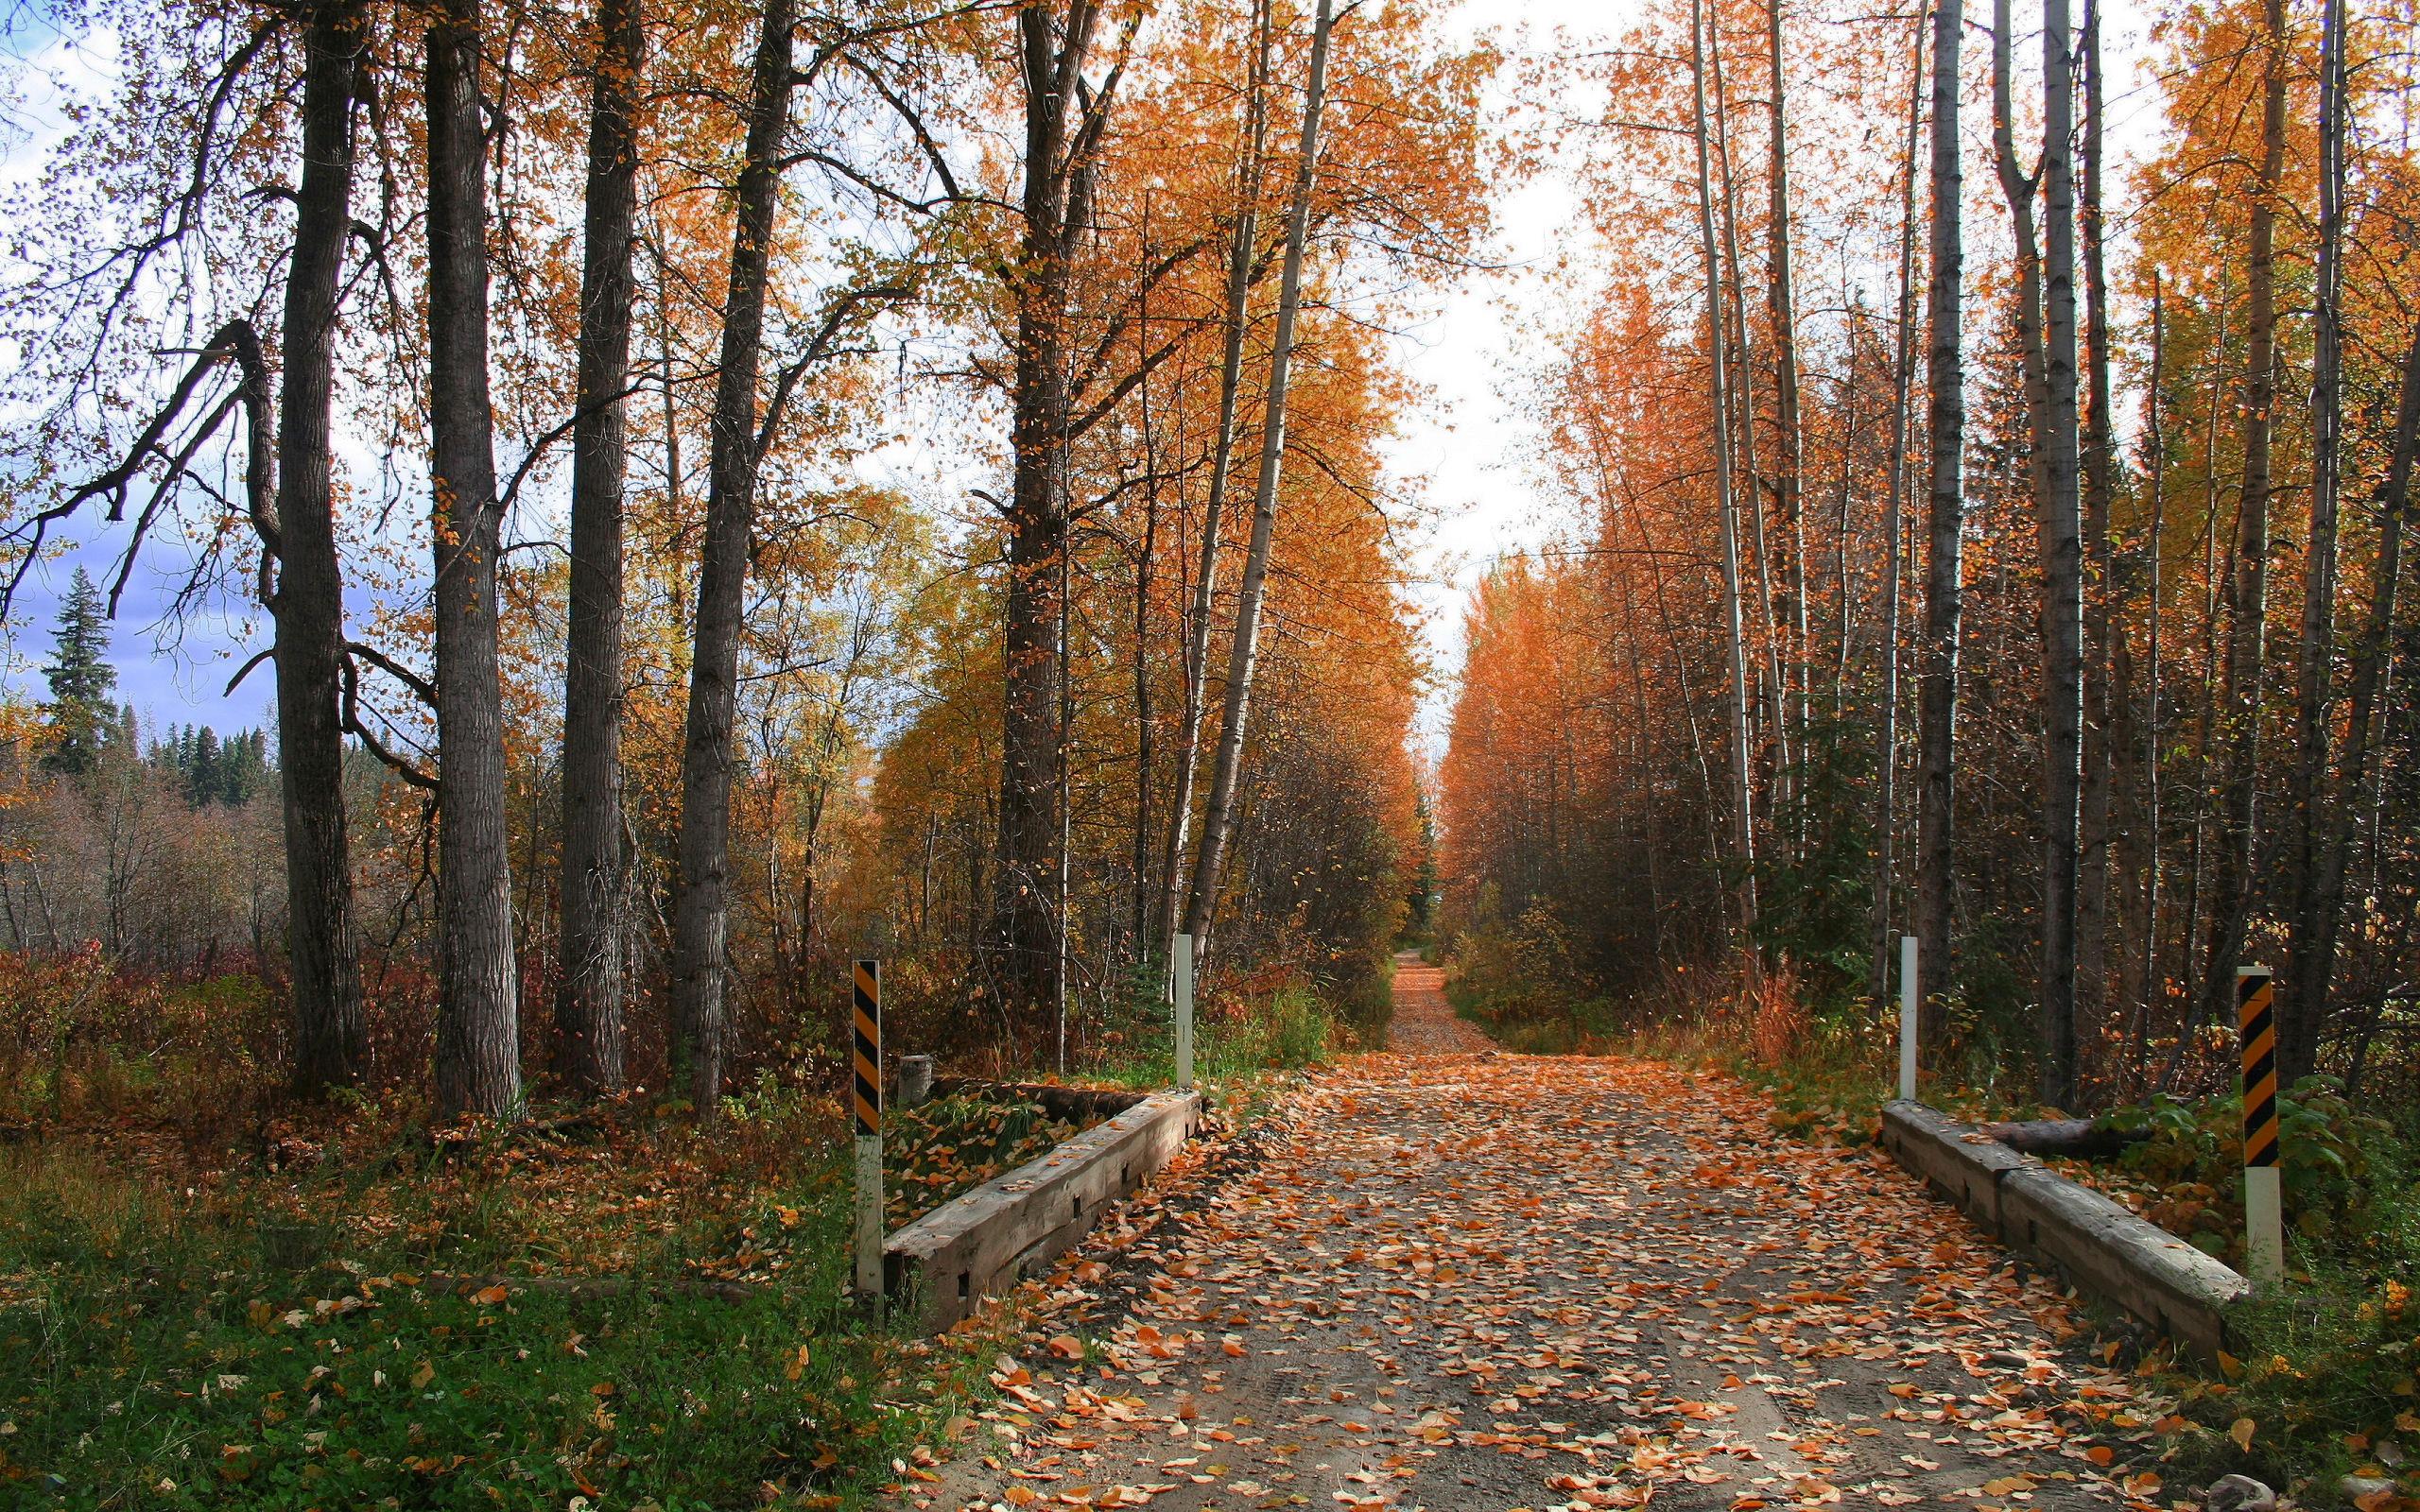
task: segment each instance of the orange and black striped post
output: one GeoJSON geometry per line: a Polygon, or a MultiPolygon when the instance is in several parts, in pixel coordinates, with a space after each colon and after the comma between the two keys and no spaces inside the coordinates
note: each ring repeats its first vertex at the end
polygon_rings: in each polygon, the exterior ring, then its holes
{"type": "Polygon", "coordinates": [[[878,1297],[884,1290],[885,1210],[881,1131],[882,1052],[879,961],[863,959],[854,961],[853,975],[856,1216],[855,1256],[856,1288],[860,1295],[878,1297]]]}
{"type": "Polygon", "coordinates": [[[2242,1089],[2247,1259],[2254,1280],[2264,1285],[2274,1285],[2283,1277],[2282,1201],[2278,1162],[2280,1143],[2273,1008],[2273,974],[2271,967],[2238,967],[2237,974],[2242,1089]]]}

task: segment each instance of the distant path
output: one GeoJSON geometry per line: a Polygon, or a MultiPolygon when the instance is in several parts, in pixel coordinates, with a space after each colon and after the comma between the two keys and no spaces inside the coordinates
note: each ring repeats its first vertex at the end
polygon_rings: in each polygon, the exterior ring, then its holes
{"type": "Polygon", "coordinates": [[[1409,1055],[1442,1055],[1481,1053],[1497,1048],[1477,1026],[1456,1017],[1443,992],[1442,970],[1422,962],[1416,950],[1397,953],[1392,988],[1392,1012],[1388,1043],[1390,1052],[1409,1055]]]}
{"type": "Polygon", "coordinates": [[[1394,1051],[1335,1063],[1230,1144],[1191,1150],[1047,1279],[997,1405],[907,1478],[906,1512],[2115,1512],[2159,1490],[2140,1424],[2169,1409],[2100,1365],[2091,1328],[2050,1280],[2015,1262],[1876,1152],[1813,1145],[1776,1134],[1766,1101],[1733,1080],[1649,1059],[1461,1053],[1486,1042],[1447,1012],[1434,969],[1404,960],[1395,980],[1394,1051]]]}

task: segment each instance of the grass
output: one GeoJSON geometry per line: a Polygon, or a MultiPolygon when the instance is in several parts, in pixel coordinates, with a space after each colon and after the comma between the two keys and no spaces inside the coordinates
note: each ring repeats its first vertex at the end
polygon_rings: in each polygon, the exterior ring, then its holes
{"type": "MultiPolygon", "coordinates": [[[[640,1092],[601,1110],[534,1108],[530,1124],[431,1128],[408,1093],[294,1107],[235,1064],[210,1096],[171,1076],[142,1084],[95,1058],[109,1037],[86,1034],[77,1061],[56,1050],[0,1070],[0,1102],[22,1143],[0,1145],[0,1508],[535,1508],[637,1512],[769,1506],[845,1509],[915,1476],[994,1393],[986,1375],[1000,1349],[1020,1345],[1011,1310],[986,1313],[979,1331],[918,1340],[852,1301],[846,1289],[851,1201],[841,1106],[829,1095],[766,1077],[729,1095],[712,1130],[640,1092]]],[[[947,1100],[891,1115],[887,1163],[893,1228],[1076,1133],[1028,1107],[947,1100]]],[[[1229,1122],[1238,1125],[1353,1037],[1312,990],[1284,988],[1207,1008],[1197,1040],[1197,1075],[1229,1122]]],[[[1132,1053],[1087,1079],[1161,1087],[1174,1072],[1165,1033],[1138,1023],[1132,1053]]],[[[194,1038],[148,1008],[130,1022],[175,1047],[194,1038]]]]}
{"type": "Polygon", "coordinates": [[[456,1296],[398,1246],[341,1240],[309,1270],[272,1270],[262,1254],[278,1225],[233,1223],[213,1199],[105,1174],[73,1151],[17,1154],[0,1173],[0,1268],[10,1280],[0,1339],[0,1500],[16,1507],[562,1507],[583,1495],[594,1507],[682,1509],[775,1503],[837,1507],[894,1478],[889,1461],[980,1389],[972,1349],[900,1337],[842,1296],[848,1188],[830,1161],[804,1165],[786,1182],[711,1217],[676,1224],[621,1275],[618,1294],[588,1297],[544,1291],[530,1251],[510,1237],[523,1214],[506,1174],[475,1175],[460,1213],[487,1212],[487,1235],[465,1235],[443,1263],[458,1271],[494,1265],[493,1279],[456,1296]],[[730,1302],[701,1280],[734,1265],[773,1279],[730,1302]]]}

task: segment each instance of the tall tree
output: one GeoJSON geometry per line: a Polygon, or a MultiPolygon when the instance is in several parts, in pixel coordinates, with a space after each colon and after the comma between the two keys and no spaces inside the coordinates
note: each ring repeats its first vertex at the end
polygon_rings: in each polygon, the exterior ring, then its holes
{"type": "Polygon", "coordinates": [[[481,95],[481,0],[444,0],[427,33],[428,300],[435,683],[439,750],[439,996],[435,1068],[440,1109],[503,1116],[520,1098],[518,1005],[506,806],[496,570],[501,548],[489,379],[486,158],[481,95]]]}
{"type": "Polygon", "coordinates": [[[1268,0],[1254,0],[1255,43],[1247,81],[1243,140],[1239,149],[1236,203],[1230,232],[1219,397],[1199,567],[1194,582],[1185,649],[1185,693],[1176,753],[1176,778],[1164,862],[1159,915],[1161,944],[1176,932],[1183,897],[1181,874],[1197,779],[1220,533],[1232,469],[1250,294],[1258,248],[1257,218],[1266,149],[1267,94],[1273,28],[1268,0]]]}
{"type": "Polygon", "coordinates": [[[1961,323],[1962,274],[1959,60],[1963,20],[1963,0],[1935,0],[1932,58],[1929,280],[1927,292],[1928,479],[1926,615],[1919,654],[1919,745],[1916,928],[1923,1002],[1939,1004],[1954,980],[1950,952],[1956,880],[1953,792],[1962,600],[1964,405],[1961,323]]]}
{"type": "Polygon", "coordinates": [[[2074,224],[2072,26],[2068,0],[2044,0],[2045,130],[2044,408],[2036,441],[2041,453],[2045,736],[2041,1101],[2056,1108],[2074,1106],[2077,1087],[2076,928],[2083,696],[2081,504],[2078,461],[2078,391],[2074,224]]]}
{"type": "MultiPolygon", "coordinates": [[[[345,720],[339,698],[346,647],[341,574],[337,548],[330,424],[343,259],[353,225],[350,203],[355,162],[354,119],[368,21],[359,0],[331,0],[310,11],[305,44],[301,169],[283,310],[283,374],[277,424],[274,520],[253,504],[253,523],[263,541],[262,595],[274,616],[279,755],[288,904],[288,972],[294,1020],[293,1084],[304,1094],[356,1082],[369,1070],[343,786],[345,720]]],[[[268,479],[256,448],[252,462],[256,502],[268,479]]]]}
{"type": "Polygon", "coordinates": [[[1122,69],[1115,64],[1098,86],[1085,76],[1102,11],[1096,0],[1026,5],[1017,14],[1017,64],[1026,119],[1018,245],[1011,280],[1015,326],[1011,400],[1012,475],[1007,511],[1005,674],[997,841],[987,967],[992,989],[1010,1022],[1028,1032],[1053,1011],[1057,997],[1059,924],[1051,902],[1062,834],[1059,816],[1061,561],[1068,536],[1067,452],[1071,427],[1070,327],[1079,250],[1090,224],[1096,169],[1122,69]]]}
{"type": "Polygon", "coordinates": [[[2227,642],[2215,736],[2222,747],[2201,1010],[2203,1022],[2231,1022],[2235,975],[2253,895],[2252,877],[2260,839],[2257,761],[2263,697],[2273,438],[2279,365],[2275,314],[2275,230],[2285,150],[2289,42],[2285,30],[2284,0],[2264,0],[2258,45],[2261,57],[2259,154],[2250,194],[2246,280],[2246,365],[2241,420],[2241,486],[2233,568],[2225,586],[2227,642]]]}
{"type": "Polygon", "coordinates": [[[1184,928],[1200,941],[1208,934],[1232,829],[1257,648],[1260,613],[1272,543],[1285,447],[1288,388],[1325,91],[1325,77],[1333,22],[1331,0],[1318,0],[1296,172],[1294,179],[1262,432],[1253,526],[1239,584],[1236,616],[1230,652],[1219,734],[1184,928]]]}
{"type": "Polygon", "coordinates": [[[1893,423],[1884,530],[1886,540],[1884,632],[1881,643],[1881,722],[1875,829],[1873,955],[1869,991],[1877,1003],[1887,1002],[1893,956],[1892,935],[1901,691],[1900,676],[1902,597],[1906,568],[1903,553],[1904,517],[1909,470],[1909,404],[1913,373],[1915,189],[1923,117],[1925,70],[1923,12],[1920,9],[1910,51],[1907,127],[1901,178],[1901,219],[1892,394],[1893,423]]]}
{"type": "Polygon", "coordinates": [[[1700,245],[1707,315],[1707,373],[1709,418],[1713,429],[1716,501],[1720,524],[1723,614],[1732,693],[1731,709],[1735,861],[1738,868],[1738,943],[1754,975],[1756,906],[1754,877],[1753,776],[1748,730],[1750,693],[1748,689],[1736,501],[1731,468],[1728,389],[1723,357],[1726,336],[1712,183],[1706,91],[1707,55],[1703,0],[1691,0],[1691,80],[1700,245]]]}
{"type": "Polygon", "coordinates": [[[2305,563],[2297,679],[2295,759],[2291,783],[2288,868],[2293,885],[2288,989],[2276,1014],[2279,1083],[2289,1087],[2314,1069],[2329,995],[2334,927],[2320,916],[2337,905],[2326,899],[2328,826],[2320,810],[2327,796],[2333,696],[2342,397],[2341,295],[2345,123],[2345,0],[2325,0],[2321,11],[2319,160],[2320,214],[2313,276],[2312,485],[2305,563]]]}
{"type": "Polygon", "coordinates": [[[2137,748],[2131,737],[2131,645],[2115,628],[2123,588],[2110,528],[2116,465],[2110,372],[2110,337],[2103,196],[2104,130],[2101,0],[2086,0],[2083,36],[2084,89],[2081,222],[2085,287],[2086,398],[2083,459],[2083,549],[2091,568],[2085,608],[2083,777],[2079,822],[2075,1003],[2079,1034],[2104,1022],[2107,992],[2106,944],[2111,875],[2118,858],[2111,845],[2113,785],[2123,789],[2121,800],[2133,798],[2137,748]]]}
{"type": "Polygon", "coordinates": [[[1809,690],[1806,551],[1803,507],[1805,453],[1792,259],[1788,136],[1787,77],[1782,21],[1783,0],[1766,0],[1769,73],[1768,249],[1770,268],[1768,314],[1773,334],[1778,438],[1774,487],[1789,541],[1788,608],[1783,617],[1793,644],[1789,676],[1795,691],[1794,726],[1789,744],[1805,760],[1809,690]]]}
{"type": "Polygon", "coordinates": [[[778,203],[784,140],[790,121],[794,17],[790,0],[765,0],[752,73],[743,161],[737,180],[720,354],[710,421],[709,493],[695,605],[690,685],[683,736],[671,973],[670,1047],[675,1081],[685,1081],[700,1118],[712,1119],[719,1103],[725,1039],[731,804],[740,638],[758,478],[758,392],[771,244],[778,203]]]}
{"type": "Polygon", "coordinates": [[[559,894],[561,971],[554,1018],[553,1068],[573,1088],[591,1092],[615,1091],[623,1080],[624,1007],[621,715],[623,701],[623,533],[628,387],[634,293],[633,260],[638,155],[636,112],[645,42],[641,0],[600,0],[590,111],[573,466],[562,759],[563,805],[559,894]]]}

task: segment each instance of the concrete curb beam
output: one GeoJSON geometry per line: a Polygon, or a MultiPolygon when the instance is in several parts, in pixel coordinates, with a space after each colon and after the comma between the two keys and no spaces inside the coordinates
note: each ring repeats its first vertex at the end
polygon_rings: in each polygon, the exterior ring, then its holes
{"type": "Polygon", "coordinates": [[[1187,1140],[1201,1133],[1206,1118],[1199,1092],[1153,1093],[1130,1109],[1058,1145],[1052,1152],[947,1203],[893,1233],[886,1240],[886,1292],[894,1299],[915,1296],[921,1303],[920,1325],[925,1332],[941,1332],[977,1310],[982,1298],[1006,1292],[1088,1235],[1109,1204],[1133,1192],[1160,1171],[1187,1140]]]}
{"type": "Polygon", "coordinates": [[[2103,1194],[2049,1172],[2037,1159],[2021,1154],[1917,1102],[1894,1099],[1882,1111],[1882,1144],[1898,1163],[1997,1241],[2055,1269],[2076,1287],[2107,1299],[2172,1338],[2182,1350],[2212,1365],[2225,1341],[2223,1309],[2251,1295],[2247,1279],[2187,1243],[2148,1223],[2103,1194]]]}

